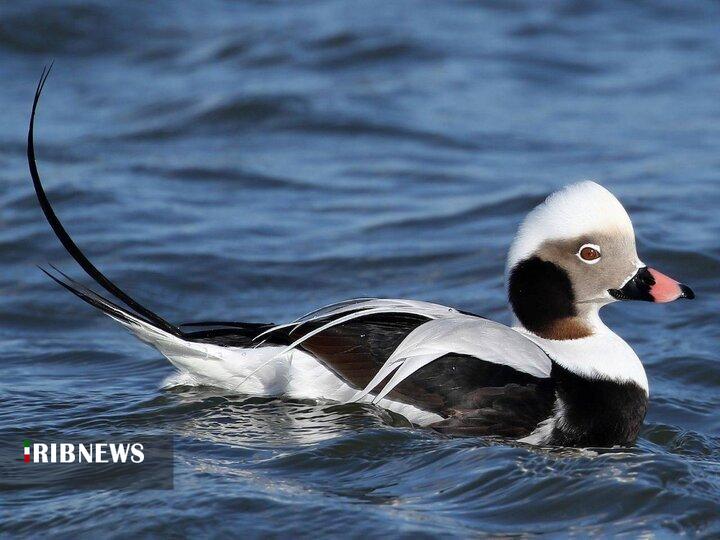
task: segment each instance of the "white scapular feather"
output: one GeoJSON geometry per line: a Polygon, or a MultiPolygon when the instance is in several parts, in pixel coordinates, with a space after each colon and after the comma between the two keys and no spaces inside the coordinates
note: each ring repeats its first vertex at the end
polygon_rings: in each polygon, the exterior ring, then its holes
{"type": "Polygon", "coordinates": [[[329,304],[325,305],[310,312],[296,319],[292,322],[303,322],[333,313],[338,313],[343,308],[347,306],[357,306],[369,302],[375,301],[380,299],[373,297],[362,297],[360,298],[355,298],[329,304]]]}
{"type": "Polygon", "coordinates": [[[433,353],[431,354],[419,355],[404,359],[400,362],[396,363],[399,367],[390,380],[374,398],[372,403],[375,403],[382,399],[404,380],[420,369],[438,358],[441,354],[433,353]]]}
{"type": "Polygon", "coordinates": [[[357,317],[368,315],[367,310],[385,308],[389,312],[403,312],[427,316],[431,318],[435,318],[458,312],[455,309],[432,303],[414,300],[367,298],[359,298],[328,305],[311,312],[289,323],[277,325],[259,334],[253,339],[258,340],[267,335],[284,328],[295,327],[289,332],[292,333],[304,324],[351,311],[358,311],[357,317]]]}
{"type": "Polygon", "coordinates": [[[519,371],[541,378],[550,377],[551,361],[541,348],[521,334],[506,326],[489,320],[457,313],[452,317],[428,321],[409,333],[387,360],[378,373],[363,390],[355,395],[353,399],[360,399],[374,390],[381,381],[397,369],[394,375],[377,395],[375,399],[383,398],[404,380],[429,363],[449,353],[473,356],[481,360],[511,367],[519,371]]]}
{"type": "MultiPolygon", "coordinates": [[[[283,349],[252,372],[247,377],[254,375],[257,370],[261,369],[283,355],[295,349],[302,343],[316,335],[333,327],[349,321],[370,315],[389,313],[398,313],[424,315],[431,318],[448,317],[460,315],[455,309],[426,302],[407,300],[381,299],[375,299],[350,306],[344,303],[336,309],[325,312],[321,315],[300,323],[302,324],[311,320],[321,319],[331,315],[336,315],[350,311],[351,313],[333,320],[304,335],[283,349]],[[352,311],[360,307],[359,311],[352,311]]],[[[282,327],[286,327],[289,325],[280,325],[266,331],[262,335],[282,327]]],[[[329,306],[324,310],[334,307],[329,306]]]]}

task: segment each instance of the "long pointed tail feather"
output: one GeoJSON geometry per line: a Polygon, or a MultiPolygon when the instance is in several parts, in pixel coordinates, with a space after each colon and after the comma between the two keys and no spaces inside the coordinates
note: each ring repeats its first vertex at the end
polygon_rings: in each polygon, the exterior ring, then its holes
{"type": "MultiPolygon", "coordinates": [[[[33,103],[28,131],[27,154],[30,172],[37,197],[44,215],[58,238],[66,250],[94,281],[113,296],[125,304],[141,318],[144,322],[148,322],[162,330],[176,336],[181,336],[182,332],[175,326],[142,305],[108,279],[81,251],[69,235],[52,208],[41,182],[36,163],[34,145],[34,122],[39,99],[52,67],[52,63],[48,69],[44,69],[37,86],[33,103]]],[[[99,295],[89,295],[58,280],[48,273],[48,274],[66,288],[87,302],[108,313],[102,306],[112,305],[116,309],[128,313],[105,299],[101,303],[99,295]]]]}
{"type": "MultiPolygon", "coordinates": [[[[222,360],[222,354],[218,352],[219,348],[192,340],[167,332],[156,325],[120,306],[74,280],[62,271],[51,265],[53,272],[44,268],[40,269],[55,282],[87,303],[98,309],[128,329],[142,341],[152,346],[163,354],[174,365],[194,377],[207,378],[217,371],[219,366],[208,364],[207,360],[222,360]]],[[[222,376],[215,382],[222,382],[222,376]]],[[[225,373],[220,369],[221,374],[225,373]]]]}
{"type": "Polygon", "coordinates": [[[55,275],[43,267],[39,266],[40,270],[58,284],[85,302],[101,311],[111,317],[124,323],[134,323],[141,322],[148,325],[152,325],[152,323],[109,300],[91,289],[73,279],[54,265],[49,265],[60,277],[55,275]]]}

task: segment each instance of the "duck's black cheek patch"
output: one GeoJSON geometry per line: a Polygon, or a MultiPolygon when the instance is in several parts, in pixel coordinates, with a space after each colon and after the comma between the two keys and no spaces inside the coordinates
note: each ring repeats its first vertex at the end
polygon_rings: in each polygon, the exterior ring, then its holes
{"type": "Polygon", "coordinates": [[[576,315],[572,285],[568,273],[552,262],[544,261],[537,257],[532,257],[519,263],[512,269],[509,279],[509,300],[516,315],[525,328],[533,332],[541,331],[559,319],[576,315]]]}

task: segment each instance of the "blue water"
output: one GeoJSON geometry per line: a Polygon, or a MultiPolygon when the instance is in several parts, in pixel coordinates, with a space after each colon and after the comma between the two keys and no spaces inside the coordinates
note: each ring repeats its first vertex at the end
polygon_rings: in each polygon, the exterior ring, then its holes
{"type": "Polygon", "coordinates": [[[720,535],[720,386],[718,293],[720,218],[720,6],[713,2],[352,2],[129,2],[28,0],[0,5],[0,355],[0,433],[51,432],[92,439],[110,433],[175,435],[175,490],[131,492],[15,490],[0,488],[0,534],[82,536],[188,535],[305,536],[530,534],[720,535]],[[642,260],[693,286],[698,300],[665,305],[619,303],[604,310],[605,321],[633,346],[646,365],[651,387],[651,407],[636,449],[593,456],[564,451],[541,452],[476,438],[448,439],[414,428],[378,409],[231,395],[213,388],[161,387],[173,368],[159,355],[48,281],[34,266],[52,261],[79,277],[37,208],[27,170],[24,141],[34,87],[43,65],[54,58],[55,66],[40,107],[36,134],[39,165],[52,201],[75,239],[105,273],[147,305],[173,322],[211,318],[280,322],[336,300],[365,295],[416,298],[452,305],[508,322],[502,280],[505,251],[521,218],[551,190],[579,179],[596,178],[619,195],[634,219],[642,260]]]}

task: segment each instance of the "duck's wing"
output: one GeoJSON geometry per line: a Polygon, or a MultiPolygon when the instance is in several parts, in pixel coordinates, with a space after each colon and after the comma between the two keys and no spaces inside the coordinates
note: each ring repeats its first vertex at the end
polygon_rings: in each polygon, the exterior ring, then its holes
{"type": "MultiPolygon", "coordinates": [[[[394,390],[397,386],[427,365],[447,355],[467,357],[496,366],[496,370],[508,370],[540,379],[549,377],[552,365],[550,359],[544,351],[523,335],[500,323],[472,316],[458,314],[453,316],[431,320],[420,325],[408,334],[388,358],[370,383],[356,395],[356,400],[371,392],[375,393],[375,400],[379,400],[394,390]],[[381,384],[390,374],[394,374],[385,384],[381,384]]],[[[481,384],[485,381],[475,381],[481,384]]]]}
{"type": "Polygon", "coordinates": [[[365,299],[354,302],[347,302],[300,319],[294,323],[273,328],[260,334],[259,338],[283,334],[289,343],[282,352],[297,348],[311,353],[350,385],[358,389],[354,399],[359,400],[370,394],[375,402],[385,397],[410,403],[441,413],[473,406],[481,392],[516,385],[535,384],[550,377],[551,361],[542,350],[525,336],[502,324],[436,304],[394,299],[365,299]]]}
{"type": "MultiPolygon", "coordinates": [[[[385,397],[412,404],[444,415],[478,406],[479,399],[515,391],[518,386],[534,385],[550,376],[551,361],[539,347],[523,335],[504,325],[442,305],[412,300],[360,298],[326,306],[288,323],[267,328],[257,327],[256,335],[248,342],[256,347],[271,344],[285,346],[276,354],[277,359],[293,349],[309,352],[349,385],[357,389],[354,399],[359,400],[368,395],[376,402],[385,397]]],[[[211,329],[192,338],[224,345],[240,338],[247,347],[250,329],[241,323],[220,323],[226,327],[211,329]]]]}
{"type": "Polygon", "coordinates": [[[417,313],[411,313],[413,307],[405,304],[403,313],[390,312],[356,316],[352,319],[341,321],[348,315],[336,314],[330,320],[322,319],[301,328],[298,333],[308,335],[327,327],[305,339],[297,338],[295,346],[310,352],[351,385],[359,389],[353,399],[358,400],[370,396],[374,402],[386,399],[408,403],[442,416],[446,419],[431,426],[444,433],[467,435],[492,435],[518,438],[526,436],[551,415],[554,402],[554,385],[551,377],[552,361],[541,348],[522,334],[499,323],[439,306],[421,304],[417,313]]]}

